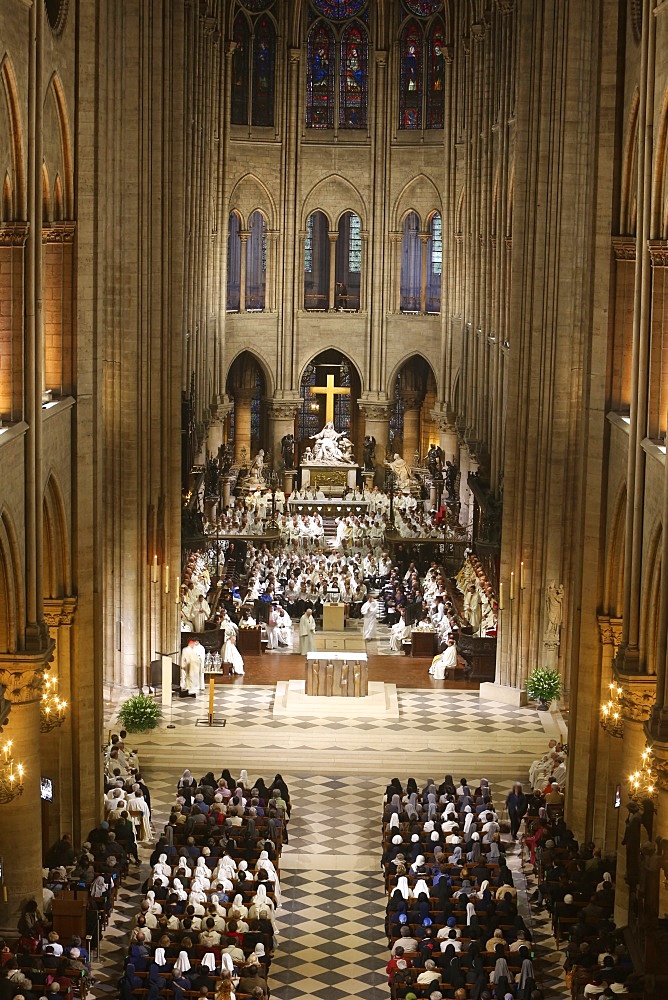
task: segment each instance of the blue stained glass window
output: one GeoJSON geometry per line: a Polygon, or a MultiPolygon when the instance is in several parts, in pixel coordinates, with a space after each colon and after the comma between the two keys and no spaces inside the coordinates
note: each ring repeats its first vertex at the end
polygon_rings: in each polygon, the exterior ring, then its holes
{"type": "Polygon", "coordinates": [[[256,126],[274,126],[274,94],[276,37],[274,25],[272,19],[267,16],[263,16],[256,21],[254,32],[253,57],[253,79],[252,124],[256,126]]]}
{"type": "Polygon", "coordinates": [[[431,236],[431,271],[433,275],[442,275],[442,222],[440,213],[435,213],[432,219],[431,236]]]}
{"type": "Polygon", "coordinates": [[[312,0],[314,6],[321,14],[334,20],[344,20],[357,14],[365,7],[367,0],[312,0]]]}
{"type": "Polygon", "coordinates": [[[422,259],[421,242],[419,238],[419,218],[415,212],[409,212],[404,221],[403,231],[401,269],[400,306],[402,312],[419,312],[421,304],[421,263],[422,259]]]}
{"type": "Polygon", "coordinates": [[[354,21],[344,29],[341,40],[339,123],[342,128],[365,128],[367,123],[368,51],[368,40],[366,30],[354,21]]]}
{"type": "Polygon", "coordinates": [[[263,310],[265,306],[266,271],[266,222],[261,212],[255,211],[251,216],[249,222],[249,229],[250,235],[247,243],[246,258],[246,310],[251,311],[263,310]]]}
{"type": "Polygon", "coordinates": [[[308,126],[316,128],[334,128],[334,72],[335,46],[333,32],[323,21],[317,21],[309,32],[307,49],[308,53],[306,119],[308,126]]]}
{"type": "Polygon", "coordinates": [[[441,9],[443,5],[443,0],[404,0],[406,7],[414,14],[425,17],[432,15],[441,9]]]}
{"type": "Polygon", "coordinates": [[[361,273],[362,255],[361,220],[357,214],[351,212],[350,219],[349,258],[349,271],[353,273],[361,273]]]}
{"type": "Polygon", "coordinates": [[[239,230],[239,218],[236,212],[232,212],[229,217],[228,244],[227,304],[227,311],[239,311],[240,303],[241,261],[239,230]]]}
{"type": "Polygon", "coordinates": [[[399,128],[404,129],[422,129],[422,31],[416,23],[412,21],[406,25],[401,37],[400,112],[399,128]]]}
{"type": "Polygon", "coordinates": [[[312,250],[313,246],[313,235],[314,217],[312,213],[307,220],[306,236],[304,246],[304,270],[307,274],[312,272],[313,264],[312,250]]]}
{"type": "Polygon", "coordinates": [[[441,290],[443,254],[442,247],[442,219],[440,213],[436,212],[432,217],[427,252],[426,313],[439,313],[441,308],[441,290]]]}
{"type": "Polygon", "coordinates": [[[444,26],[438,18],[433,25],[430,32],[427,56],[427,95],[426,128],[431,129],[442,129],[444,125],[445,58],[444,49],[444,26]]]}

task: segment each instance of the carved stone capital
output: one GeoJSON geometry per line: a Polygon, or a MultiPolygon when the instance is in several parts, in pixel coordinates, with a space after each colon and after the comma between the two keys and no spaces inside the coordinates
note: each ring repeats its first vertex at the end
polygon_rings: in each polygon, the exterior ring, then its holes
{"type": "Polygon", "coordinates": [[[635,261],[636,257],[636,241],[634,237],[628,236],[613,236],[611,241],[613,253],[616,260],[635,261]]]}
{"type": "Polygon", "coordinates": [[[448,44],[443,47],[445,62],[451,64],[454,60],[454,47],[452,44],[448,44]]]}
{"type": "Polygon", "coordinates": [[[358,400],[358,404],[365,416],[366,420],[385,420],[389,421],[390,411],[390,406],[389,402],[385,403],[379,402],[369,402],[362,400],[358,400]]]}
{"type": "Polygon", "coordinates": [[[57,628],[61,626],[71,626],[74,622],[77,605],[77,598],[75,596],[62,598],[44,598],[44,618],[47,624],[51,628],[57,628]]]}
{"type": "Polygon", "coordinates": [[[621,642],[622,632],[622,618],[614,618],[604,615],[598,615],[597,617],[599,628],[600,638],[602,646],[612,645],[614,650],[613,655],[614,655],[621,642]]]}
{"type": "Polygon", "coordinates": [[[648,245],[652,266],[661,268],[668,267],[668,240],[648,240],[648,245]]]}
{"type": "Polygon", "coordinates": [[[505,243],[505,247],[507,251],[512,251],[512,237],[505,237],[504,241],[505,243]]]}
{"type": "Polygon", "coordinates": [[[634,684],[624,684],[620,702],[623,718],[628,721],[645,722],[649,720],[656,695],[655,684],[634,684]]]}
{"type": "Polygon", "coordinates": [[[515,7],[515,0],[496,0],[496,7],[500,14],[505,15],[512,13],[515,7]]]}
{"type": "Polygon", "coordinates": [[[440,433],[456,433],[456,427],[446,411],[434,409],[429,412],[440,433]]]}
{"type": "Polygon", "coordinates": [[[0,226],[0,246],[10,247],[15,246],[24,246],[27,240],[29,228],[29,223],[10,223],[0,226]]]}
{"type": "Polygon", "coordinates": [[[42,228],[42,244],[73,244],[76,230],[76,222],[69,222],[65,222],[53,223],[51,226],[42,228]]]}
{"type": "Polygon", "coordinates": [[[301,56],[301,48],[290,48],[288,53],[290,64],[294,65],[299,63],[301,56]]]}
{"type": "Polygon", "coordinates": [[[34,654],[23,652],[16,654],[0,654],[0,687],[4,687],[4,698],[13,705],[33,703],[41,699],[44,674],[53,656],[55,646],[54,641],[50,639],[46,648],[34,654]]]}
{"type": "Polygon", "coordinates": [[[377,49],[375,52],[376,65],[384,67],[387,66],[388,54],[386,50],[377,49]]]}
{"type": "Polygon", "coordinates": [[[275,419],[294,420],[300,400],[280,399],[268,399],[267,404],[268,412],[270,417],[275,419]]]}
{"type": "Polygon", "coordinates": [[[412,410],[420,408],[422,401],[422,394],[417,390],[402,390],[400,395],[403,404],[404,410],[412,410]]]}

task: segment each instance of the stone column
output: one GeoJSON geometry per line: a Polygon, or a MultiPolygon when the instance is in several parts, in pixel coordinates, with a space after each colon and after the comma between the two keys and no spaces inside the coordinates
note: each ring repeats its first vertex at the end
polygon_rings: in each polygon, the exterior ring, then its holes
{"type": "Polygon", "coordinates": [[[235,419],[234,430],[234,460],[236,464],[241,461],[242,450],[245,449],[247,460],[251,459],[251,402],[253,391],[246,388],[234,388],[234,415],[235,419]]]}
{"type": "Polygon", "coordinates": [[[63,723],[51,731],[41,734],[40,744],[45,776],[52,778],[54,782],[54,798],[49,807],[49,823],[48,838],[51,843],[64,833],[80,834],[79,817],[74,808],[73,787],[73,777],[76,772],[73,759],[73,739],[72,706],[73,702],[72,665],[73,648],[72,633],[77,607],[77,597],[44,598],[45,619],[55,643],[54,659],[49,673],[58,679],[58,695],[67,702],[68,708],[63,723]]]}
{"type": "Polygon", "coordinates": [[[217,397],[210,407],[211,415],[211,422],[208,429],[207,440],[207,450],[211,455],[215,457],[223,443],[223,439],[224,423],[227,417],[232,411],[234,407],[234,402],[227,395],[217,397]]]}
{"type": "Polygon", "coordinates": [[[250,231],[239,231],[240,245],[240,296],[239,313],[245,312],[246,306],[246,281],[247,259],[247,246],[250,235],[250,231]]]}
{"type": "Polygon", "coordinates": [[[40,746],[40,704],[44,672],[53,653],[54,645],[50,639],[47,651],[32,656],[25,654],[1,654],[0,659],[0,683],[5,689],[5,699],[11,703],[9,720],[2,734],[2,745],[7,739],[12,741],[12,754],[15,764],[21,763],[25,769],[23,793],[9,802],[0,804],[0,854],[4,861],[4,883],[7,893],[7,903],[0,901],[0,931],[16,933],[16,924],[22,905],[32,897],[42,906],[42,834],[40,788],[41,763],[40,746]]]}
{"type": "Polygon", "coordinates": [[[273,467],[278,470],[283,468],[281,448],[281,439],[288,434],[294,434],[294,422],[300,399],[275,399],[267,400],[268,426],[268,438],[267,445],[271,450],[273,458],[273,467]]]}
{"type": "Polygon", "coordinates": [[[329,311],[336,311],[336,245],[338,238],[338,233],[329,232],[328,236],[330,245],[329,250],[329,296],[328,307],[329,311]]]}
{"type": "Polygon", "coordinates": [[[428,265],[427,254],[429,237],[429,233],[419,233],[419,237],[421,245],[421,270],[420,293],[420,313],[425,314],[427,310],[426,303],[427,275],[427,269],[428,265]]]}
{"type": "Polygon", "coordinates": [[[391,310],[395,313],[399,313],[401,306],[401,252],[403,237],[403,232],[392,232],[388,235],[390,240],[392,276],[391,286],[393,293],[392,300],[390,304],[391,310]]]}
{"type": "Polygon", "coordinates": [[[435,409],[431,411],[431,415],[438,427],[439,433],[439,445],[444,453],[444,460],[459,465],[459,444],[457,432],[455,425],[448,418],[447,413],[439,409],[435,409]]]}
{"type": "MultiPolygon", "coordinates": [[[[616,852],[619,821],[619,810],[614,808],[615,791],[617,784],[622,782],[623,777],[621,769],[623,744],[623,722],[621,727],[605,729],[600,724],[596,736],[597,758],[600,763],[597,773],[593,820],[593,840],[602,847],[604,853],[609,854],[616,852]]],[[[613,677],[612,665],[621,637],[621,620],[600,614],[598,617],[602,656],[601,683],[601,704],[610,700],[610,683],[617,685],[617,679],[613,677]]],[[[573,794],[577,797],[577,789],[573,794]]]]}
{"type": "Polygon", "coordinates": [[[420,420],[421,396],[417,390],[406,390],[401,393],[401,397],[404,407],[403,459],[412,466],[414,462],[414,453],[420,450],[420,420]]]}
{"type": "Polygon", "coordinates": [[[361,411],[365,417],[365,435],[371,436],[376,439],[375,456],[375,470],[374,485],[383,486],[385,478],[385,469],[384,465],[387,446],[389,439],[389,416],[390,406],[389,402],[368,402],[361,399],[358,401],[361,411]]]}

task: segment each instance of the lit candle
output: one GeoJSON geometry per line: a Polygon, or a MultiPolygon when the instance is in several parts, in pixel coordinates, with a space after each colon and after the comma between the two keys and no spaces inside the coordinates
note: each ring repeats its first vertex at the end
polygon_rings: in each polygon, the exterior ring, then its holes
{"type": "Polygon", "coordinates": [[[164,569],[165,590],[165,594],[169,594],[169,565],[166,565],[164,569]]]}
{"type": "Polygon", "coordinates": [[[514,573],[515,572],[511,571],[510,578],[510,600],[513,601],[515,596],[515,588],[514,573]]]}
{"type": "Polygon", "coordinates": [[[502,611],[504,607],[503,600],[503,583],[501,582],[499,586],[499,600],[498,607],[499,611],[502,611]]]}
{"type": "Polygon", "coordinates": [[[178,575],[176,578],[175,592],[175,596],[174,600],[177,605],[180,603],[180,578],[178,575]]]}
{"type": "Polygon", "coordinates": [[[522,560],[520,568],[520,589],[523,590],[525,589],[525,566],[522,560]]]}
{"type": "Polygon", "coordinates": [[[151,579],[153,583],[156,583],[158,579],[158,559],[157,554],[153,557],[152,574],[151,579]]]}

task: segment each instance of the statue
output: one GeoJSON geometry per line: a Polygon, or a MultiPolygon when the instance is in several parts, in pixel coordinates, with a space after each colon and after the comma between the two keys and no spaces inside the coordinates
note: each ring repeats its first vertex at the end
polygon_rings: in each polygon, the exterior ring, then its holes
{"type": "Polygon", "coordinates": [[[444,458],[444,453],[440,446],[432,443],[426,456],[427,466],[432,480],[437,480],[441,478],[444,458]]]}
{"type": "Polygon", "coordinates": [[[385,463],[393,471],[397,478],[397,487],[399,490],[410,489],[415,482],[412,476],[407,462],[396,453],[395,453],[392,460],[385,463]]]}
{"type": "Polygon", "coordinates": [[[639,805],[634,801],[627,803],[628,816],[625,823],[625,831],[622,843],[626,848],[626,880],[630,888],[634,889],[638,885],[640,867],[641,828],[642,824],[639,805]]]}
{"type": "Polygon", "coordinates": [[[559,642],[563,611],[562,606],[564,594],[564,589],[563,585],[558,586],[552,581],[548,586],[545,599],[546,622],[544,636],[544,642],[559,642]]]}
{"type": "Polygon", "coordinates": [[[313,451],[313,462],[327,464],[352,464],[353,460],[352,453],[353,443],[342,433],[337,432],[332,421],[328,421],[320,432],[312,438],[315,443],[313,451]]]}
{"type": "Polygon", "coordinates": [[[457,465],[446,460],[445,483],[447,495],[447,500],[452,503],[456,503],[458,499],[456,492],[456,481],[458,470],[457,465]]]}
{"type": "Polygon", "coordinates": [[[261,486],[266,485],[263,472],[264,466],[264,450],[260,449],[251,464],[249,471],[249,485],[254,485],[261,486]]]}
{"type": "Polygon", "coordinates": [[[364,439],[363,446],[363,459],[365,471],[374,471],[374,466],[376,440],[375,437],[367,435],[364,439]]]}
{"type": "Polygon", "coordinates": [[[282,456],[285,468],[290,470],[294,469],[295,440],[293,434],[286,434],[281,440],[281,448],[282,456]]]}

